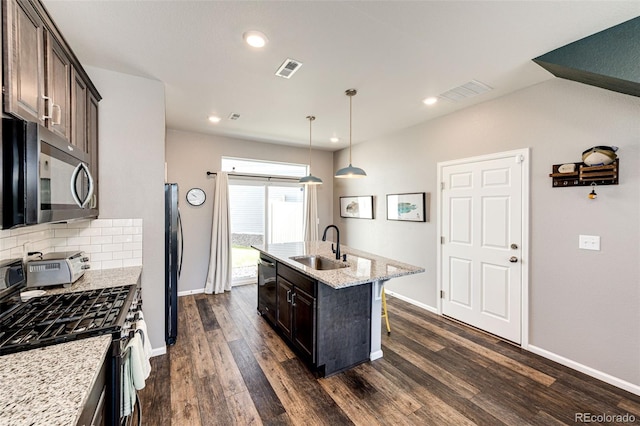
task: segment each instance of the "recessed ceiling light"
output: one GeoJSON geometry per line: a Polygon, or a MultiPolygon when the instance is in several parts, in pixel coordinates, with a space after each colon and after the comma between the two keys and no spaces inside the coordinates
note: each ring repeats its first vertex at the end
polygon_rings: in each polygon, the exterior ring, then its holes
{"type": "Polygon", "coordinates": [[[340,141],[340,139],[338,137],[334,136],[330,138],[330,140],[332,143],[336,143],[340,141]]]}
{"type": "Polygon", "coordinates": [[[247,44],[253,47],[257,48],[261,48],[265,46],[268,40],[265,34],[259,31],[251,30],[253,31],[248,31],[243,34],[243,38],[247,44]]]}
{"type": "Polygon", "coordinates": [[[429,105],[434,105],[436,102],[437,104],[438,98],[436,97],[429,97],[423,100],[423,102],[424,104],[429,105]]]}
{"type": "Polygon", "coordinates": [[[213,123],[219,123],[221,120],[221,118],[217,116],[213,116],[213,115],[208,117],[208,120],[213,123]]]}

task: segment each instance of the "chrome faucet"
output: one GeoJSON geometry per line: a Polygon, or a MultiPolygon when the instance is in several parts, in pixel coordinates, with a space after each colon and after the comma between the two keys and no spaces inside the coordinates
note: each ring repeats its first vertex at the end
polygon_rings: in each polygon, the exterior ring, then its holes
{"type": "Polygon", "coordinates": [[[340,250],[340,239],[339,230],[337,226],[335,225],[328,225],[324,230],[322,238],[322,241],[326,241],[326,235],[329,228],[334,228],[335,230],[337,240],[336,242],[336,246],[335,250],[333,244],[332,245],[332,252],[335,253],[337,261],[338,259],[339,261],[341,257],[340,250]]]}

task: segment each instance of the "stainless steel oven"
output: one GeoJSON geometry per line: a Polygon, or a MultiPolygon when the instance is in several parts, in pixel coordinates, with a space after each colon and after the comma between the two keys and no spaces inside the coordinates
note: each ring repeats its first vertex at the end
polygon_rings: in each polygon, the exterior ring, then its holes
{"type": "Polygon", "coordinates": [[[88,154],[70,144],[46,128],[36,123],[15,119],[3,118],[2,165],[1,181],[2,195],[1,221],[3,229],[42,223],[56,222],[98,216],[94,196],[94,181],[88,165],[88,154]]]}
{"type": "Polygon", "coordinates": [[[97,407],[92,410],[90,417],[95,413],[103,416],[107,425],[128,424],[134,417],[141,418],[141,412],[139,402],[133,413],[123,414],[121,410],[123,394],[123,382],[125,349],[133,333],[137,332],[135,325],[141,314],[142,302],[140,291],[137,284],[58,294],[45,295],[21,302],[18,290],[25,287],[25,282],[21,259],[17,259],[0,263],[0,286],[5,287],[0,293],[0,356],[75,340],[110,334],[112,338],[111,348],[98,382],[91,393],[97,407]]]}

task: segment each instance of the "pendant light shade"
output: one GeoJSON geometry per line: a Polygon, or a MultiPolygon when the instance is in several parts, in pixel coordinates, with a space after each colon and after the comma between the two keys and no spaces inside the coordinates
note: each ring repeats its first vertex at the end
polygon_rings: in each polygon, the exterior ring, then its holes
{"type": "Polygon", "coordinates": [[[335,175],[336,178],[356,178],[367,177],[366,173],[363,169],[356,167],[352,166],[352,99],[357,93],[356,89],[349,89],[344,92],[349,98],[349,103],[350,107],[349,112],[349,166],[338,170],[335,175]]]}
{"type": "Polygon", "coordinates": [[[311,156],[312,134],[312,123],[315,119],[315,116],[308,116],[306,117],[309,121],[309,162],[309,175],[299,179],[299,184],[310,185],[317,185],[323,183],[321,179],[312,175],[311,172],[311,156]]]}

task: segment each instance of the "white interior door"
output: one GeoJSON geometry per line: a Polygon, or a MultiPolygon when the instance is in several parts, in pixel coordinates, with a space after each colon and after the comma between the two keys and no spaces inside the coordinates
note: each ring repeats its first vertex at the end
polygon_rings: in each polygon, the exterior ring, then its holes
{"type": "Polygon", "coordinates": [[[442,236],[441,247],[441,283],[442,313],[456,319],[517,343],[522,342],[523,252],[524,237],[523,228],[526,211],[523,207],[524,193],[529,193],[523,185],[528,183],[523,168],[529,152],[524,150],[465,160],[452,164],[439,166],[443,184],[440,194],[442,236]]]}

